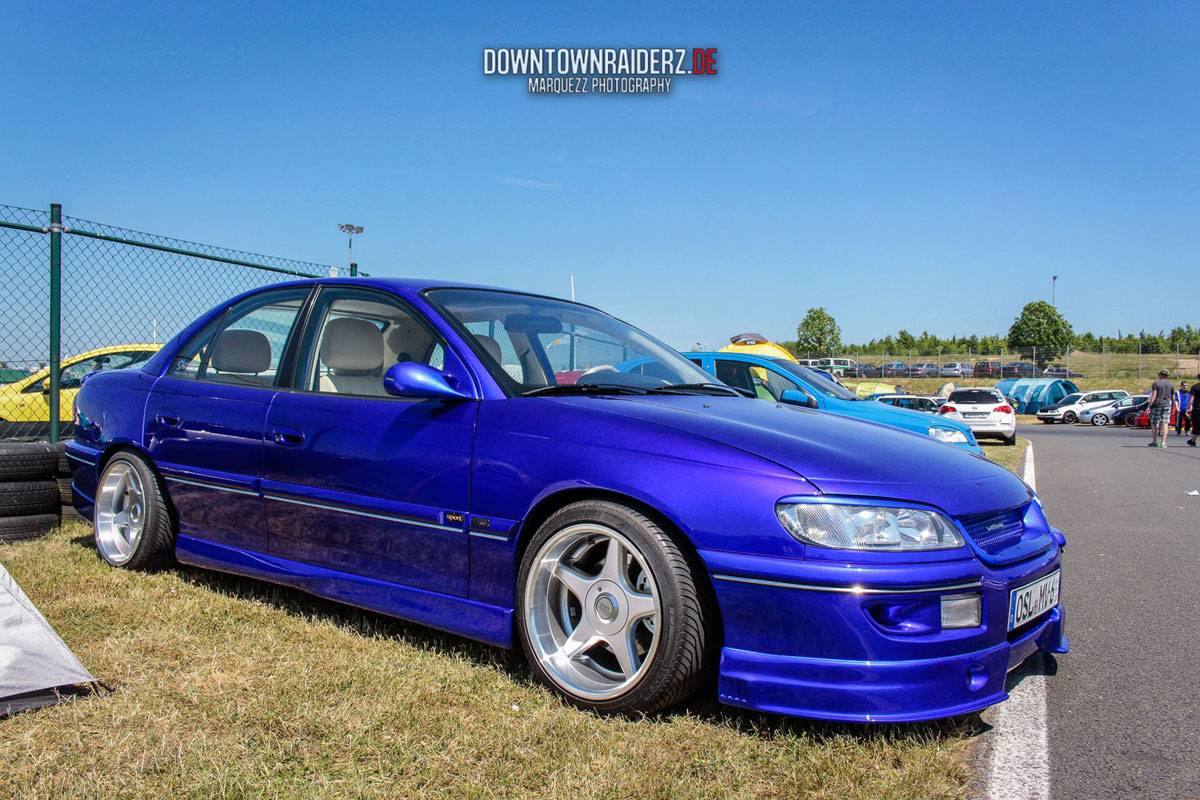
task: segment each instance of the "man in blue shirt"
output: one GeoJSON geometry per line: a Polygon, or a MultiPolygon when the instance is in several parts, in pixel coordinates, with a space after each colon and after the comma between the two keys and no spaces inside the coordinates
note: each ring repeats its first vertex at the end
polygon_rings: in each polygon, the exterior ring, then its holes
{"type": "Polygon", "coordinates": [[[1190,407],[1189,402],[1190,395],[1187,382],[1181,381],[1178,393],[1178,408],[1176,417],[1175,428],[1177,436],[1182,434],[1188,427],[1188,422],[1190,415],[1193,411],[1190,407]]]}

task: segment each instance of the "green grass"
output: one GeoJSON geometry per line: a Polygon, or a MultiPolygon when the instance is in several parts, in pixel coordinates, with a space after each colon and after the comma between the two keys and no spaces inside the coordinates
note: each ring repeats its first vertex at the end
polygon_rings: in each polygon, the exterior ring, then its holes
{"type": "Polygon", "coordinates": [[[870,728],[828,725],[733,711],[715,703],[711,688],[685,708],[641,719],[603,718],[571,708],[535,683],[520,657],[502,651],[262,583],[183,567],[151,574],[112,569],[102,563],[91,545],[89,527],[72,522],[43,540],[0,547],[0,559],[76,654],[113,693],[19,715],[0,723],[0,798],[116,797],[148,798],[563,797],[672,797],[953,798],[965,794],[973,718],[939,724],[870,728]]]}
{"type": "MultiPolygon", "coordinates": [[[[1015,446],[1007,446],[996,440],[981,440],[979,443],[986,457],[998,464],[1020,475],[1022,474],[1024,455],[1030,444],[1029,440],[1019,434],[1015,446]]],[[[1020,429],[1020,423],[1018,423],[1018,432],[1020,429]]]]}

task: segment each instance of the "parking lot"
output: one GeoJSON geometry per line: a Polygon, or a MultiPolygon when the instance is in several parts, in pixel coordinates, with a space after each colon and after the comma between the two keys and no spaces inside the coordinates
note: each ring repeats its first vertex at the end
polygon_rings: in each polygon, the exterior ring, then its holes
{"type": "Polygon", "coordinates": [[[1148,431],[1024,424],[1020,432],[1034,441],[1038,489],[1050,519],[1067,534],[1064,595],[1072,653],[1052,661],[1045,683],[1050,796],[1059,800],[1090,798],[1187,798],[1200,794],[1200,734],[1194,720],[1196,685],[1194,632],[1200,624],[1200,577],[1196,569],[1200,530],[1196,521],[1200,498],[1187,493],[1200,488],[1200,449],[1188,447],[1172,431],[1165,450],[1147,448],[1148,431]]]}

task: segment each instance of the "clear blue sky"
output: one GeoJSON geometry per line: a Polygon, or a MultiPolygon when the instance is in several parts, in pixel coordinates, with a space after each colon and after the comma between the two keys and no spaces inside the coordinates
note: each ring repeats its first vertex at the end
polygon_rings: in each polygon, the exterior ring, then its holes
{"type": "Polygon", "coordinates": [[[1025,301],[1049,298],[1051,274],[1058,274],[1058,306],[1077,329],[1108,333],[1197,322],[1200,293],[1200,8],[1196,4],[964,2],[654,4],[132,3],[7,3],[0,7],[0,203],[43,208],[54,200],[78,217],[236,248],[333,264],[346,258],[339,222],[363,224],[355,259],[371,273],[479,281],[566,296],[573,271],[579,296],[684,348],[750,330],[789,339],[808,306],[824,305],[853,342],[908,328],[915,333],[1004,332],[1025,301]],[[527,95],[522,79],[482,76],[481,49],[514,45],[710,46],[719,48],[719,78],[681,80],[667,97],[540,97],[527,95]]]}

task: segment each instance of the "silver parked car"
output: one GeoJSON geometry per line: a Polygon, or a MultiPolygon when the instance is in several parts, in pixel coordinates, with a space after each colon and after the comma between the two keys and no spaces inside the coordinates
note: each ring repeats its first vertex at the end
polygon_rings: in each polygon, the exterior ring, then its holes
{"type": "Polygon", "coordinates": [[[919,362],[911,365],[909,372],[910,377],[939,377],[939,368],[936,363],[928,362],[919,362]]]}
{"type": "Polygon", "coordinates": [[[942,366],[940,373],[940,377],[954,377],[958,378],[969,377],[973,377],[974,371],[972,365],[966,362],[948,362],[942,366]]]}

